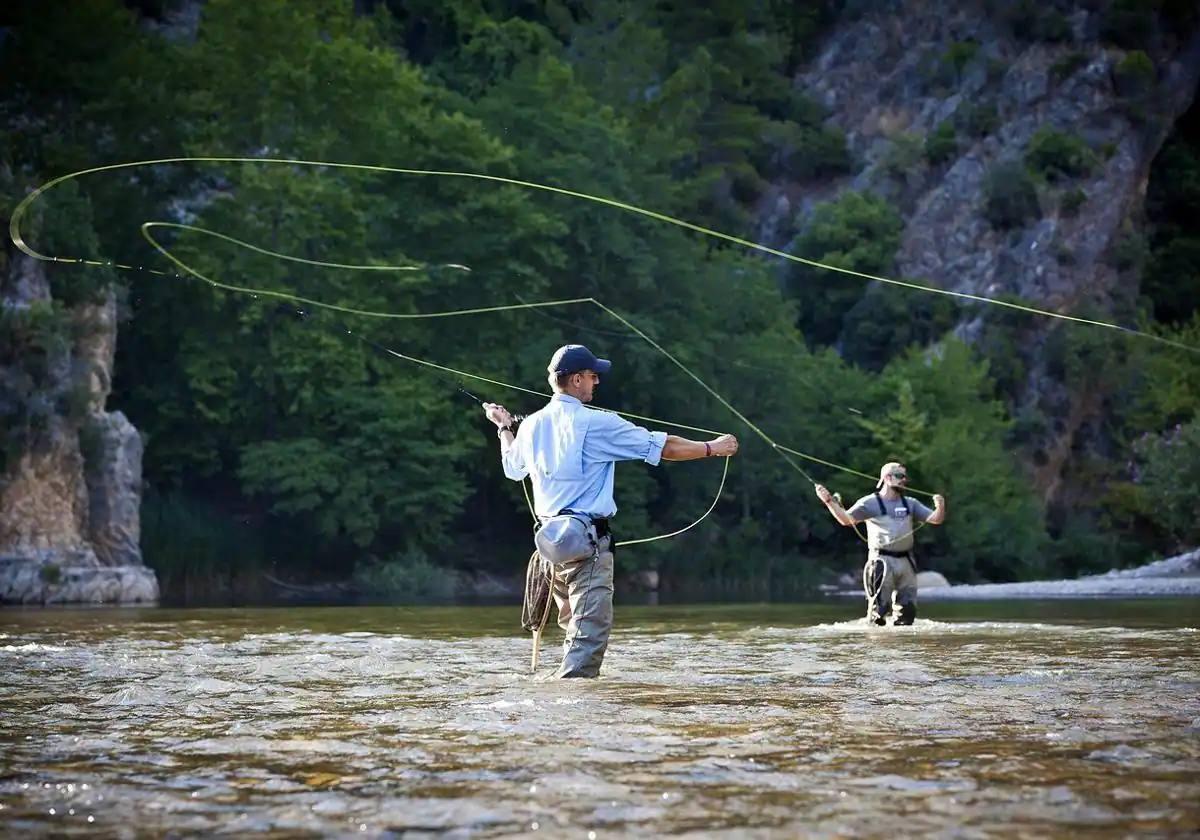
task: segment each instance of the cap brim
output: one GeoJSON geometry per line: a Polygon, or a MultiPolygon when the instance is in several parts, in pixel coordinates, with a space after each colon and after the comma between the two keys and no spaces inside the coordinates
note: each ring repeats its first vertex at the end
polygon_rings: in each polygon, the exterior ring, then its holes
{"type": "Polygon", "coordinates": [[[595,361],[594,370],[597,374],[605,374],[609,372],[612,366],[611,361],[597,358],[595,361]]]}

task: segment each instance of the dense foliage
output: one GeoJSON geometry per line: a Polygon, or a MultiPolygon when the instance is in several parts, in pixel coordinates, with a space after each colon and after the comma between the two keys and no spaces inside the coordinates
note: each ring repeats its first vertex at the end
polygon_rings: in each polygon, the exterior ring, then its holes
{"type": "MultiPolygon", "coordinates": [[[[839,4],[665,4],[414,0],[404,3],[210,0],[193,36],[171,20],[171,1],[132,10],[113,0],[28,4],[0,49],[7,86],[0,101],[4,210],[44,179],[100,163],[185,155],[266,156],[494,174],[610,197],[752,239],[755,204],[771,181],[802,184],[855,169],[842,137],[790,80],[839,4]]],[[[941,338],[961,314],[943,301],[800,265],[782,273],[760,257],[634,214],[567,197],[480,181],[285,166],[194,164],[98,174],[55,192],[30,225],[41,251],[168,267],[137,234],[144,220],[186,221],[275,253],[340,264],[433,266],[409,272],[313,268],[192,231],[156,232],[188,265],[217,281],[295,294],[358,309],[406,315],[537,300],[594,297],[632,319],[779,442],[870,474],[889,457],[907,461],[918,487],[947,494],[955,526],[924,531],[928,565],[962,579],[1007,579],[1062,570],[1071,533],[1054,533],[1009,448],[1021,422],[1008,417],[1007,392],[1022,372],[1006,369],[993,332],[979,349],[941,338]]],[[[617,363],[598,404],[740,435],[744,444],[714,518],[684,538],[622,552],[621,568],[657,567],[676,591],[800,592],[823,568],[851,568],[859,545],[814,502],[807,480],[654,349],[590,305],[441,319],[344,317],[216,291],[198,281],[123,274],[130,318],[122,327],[113,400],[147,436],[145,553],[167,582],[192,575],[230,576],[267,567],[284,576],[355,578],[380,590],[440,593],[434,569],[513,571],[527,555],[528,518],[520,488],[500,476],[494,439],[476,407],[445,377],[374,351],[347,328],[409,355],[541,390],[546,359],[559,343],[582,340],[617,363]]],[[[1190,426],[1157,444],[1132,441],[1194,419],[1197,406],[1154,403],[1130,399],[1118,432],[1152,484],[1114,506],[1107,525],[1156,548],[1184,535],[1162,447],[1195,445],[1190,426]]],[[[819,208],[790,246],[795,254],[890,277],[902,222],[896,209],[872,194],[849,192],[819,208]]],[[[619,467],[620,535],[642,536],[683,526],[706,508],[717,488],[719,464],[619,467]]],[[[1197,269],[1193,232],[1161,223],[1146,284],[1159,317],[1177,323],[1193,315],[1195,298],[1164,277],[1197,269]]],[[[985,201],[997,227],[1016,225],[1040,211],[1025,165],[994,171],[985,201]]],[[[1089,149],[1048,128],[1028,150],[1027,167],[1051,180],[1069,179],[1094,164],[1089,149]]],[[[0,363],[21,354],[33,388],[39,339],[29,325],[51,311],[0,325],[0,363]]],[[[53,286],[61,307],[92,297],[115,278],[99,271],[57,266],[53,286]]],[[[976,128],[946,123],[910,155],[939,164],[976,128]]],[[[1123,359],[1109,373],[1133,391],[1160,356],[1123,359]]],[[[871,483],[802,461],[850,498],[869,491],[871,483]]],[[[471,383],[469,389],[528,412],[538,399],[471,383]]],[[[1191,180],[1160,198],[1167,205],[1197,201],[1191,180]]],[[[1196,146],[1180,141],[1177,169],[1193,172],[1196,146]]],[[[952,72],[968,59],[966,47],[946,59],[952,72]]]]}

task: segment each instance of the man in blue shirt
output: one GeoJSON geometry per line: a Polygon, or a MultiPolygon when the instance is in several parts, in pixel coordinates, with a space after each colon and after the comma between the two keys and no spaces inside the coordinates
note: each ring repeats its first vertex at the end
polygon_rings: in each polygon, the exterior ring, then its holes
{"type": "Polygon", "coordinates": [[[549,381],[554,393],[548,405],[527,417],[514,435],[512,415],[501,405],[484,403],[485,414],[497,427],[505,476],[518,482],[529,475],[533,488],[535,513],[542,522],[566,512],[581,515],[592,522],[597,542],[594,554],[555,565],[552,592],[559,613],[558,622],[565,632],[564,658],[557,677],[597,677],[606,650],[612,624],[613,566],[613,539],[609,524],[617,509],[614,498],[614,474],[616,461],[640,460],[654,466],[662,460],[680,461],[711,457],[730,457],[738,451],[737,438],[725,434],[705,443],[642,428],[611,412],[587,408],[602,375],[609,373],[611,362],[596,357],[583,345],[565,345],[557,350],[548,365],[549,381]]]}

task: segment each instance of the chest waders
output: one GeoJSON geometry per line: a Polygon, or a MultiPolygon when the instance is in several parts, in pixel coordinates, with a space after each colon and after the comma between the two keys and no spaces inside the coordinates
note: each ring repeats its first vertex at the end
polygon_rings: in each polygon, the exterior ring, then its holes
{"type": "MultiPolygon", "coordinates": [[[[884,557],[905,558],[915,575],[916,564],[911,550],[900,552],[879,548],[872,548],[863,572],[863,584],[868,603],[868,620],[877,625],[882,626],[886,624],[886,616],[891,610],[892,605],[888,603],[880,603],[888,568],[884,557]]],[[[912,625],[916,616],[916,607],[915,600],[897,601],[894,625],[912,625]]],[[[889,516],[887,508],[878,490],[874,495],[882,517],[889,516]]],[[[899,503],[906,512],[911,531],[912,514],[905,497],[902,494],[899,503]]]]}
{"type": "Polygon", "coordinates": [[[599,539],[612,534],[607,519],[597,519],[572,511],[563,511],[559,515],[538,521],[535,531],[535,549],[528,561],[521,617],[522,628],[532,633],[531,673],[536,673],[539,657],[541,636],[554,604],[552,595],[555,567],[582,557],[599,558],[599,539]]]}

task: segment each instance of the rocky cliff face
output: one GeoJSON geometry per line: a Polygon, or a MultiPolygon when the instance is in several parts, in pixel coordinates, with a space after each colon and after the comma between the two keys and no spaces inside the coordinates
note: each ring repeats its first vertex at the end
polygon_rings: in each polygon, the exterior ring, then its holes
{"type": "Polygon", "coordinates": [[[116,301],[111,291],[99,302],[80,306],[65,314],[54,314],[44,265],[17,254],[0,275],[0,313],[5,317],[5,355],[0,358],[0,401],[6,405],[5,457],[0,475],[0,602],[31,603],[103,602],[150,602],[158,599],[158,584],[153,572],[143,565],[138,544],[142,440],[121,412],[105,413],[104,406],[109,393],[116,336],[116,301]]]}
{"type": "MultiPolygon", "coordinates": [[[[901,208],[906,225],[897,259],[897,275],[953,290],[995,297],[1016,296],[1040,308],[1130,323],[1138,282],[1121,251],[1137,239],[1150,166],[1175,121],[1192,104],[1200,77],[1200,31],[1188,37],[1160,33],[1148,38],[1144,50],[1120,49],[1104,41],[1104,4],[1065,10],[1024,4],[1025,19],[1016,20],[1001,9],[1021,5],[894,0],[858,16],[848,15],[831,31],[814,61],[796,80],[797,87],[824,104],[862,167],[837,188],[873,191],[901,208]],[[989,175],[1008,161],[1025,171],[1038,133],[1049,131],[1086,149],[1089,162],[1074,173],[1029,184],[1036,203],[1019,223],[1003,226],[988,217],[989,175]],[[942,131],[941,153],[929,153],[942,131]]],[[[1015,410],[1034,409],[1052,420],[1045,432],[1030,444],[1030,463],[1037,484],[1047,502],[1056,501],[1066,458],[1103,401],[1082,382],[1058,381],[1047,375],[1040,351],[1055,321],[1031,315],[1025,342],[1027,380],[1015,410]]],[[[780,210],[798,215],[792,227],[801,227],[809,206],[780,190],[768,200],[775,216],[764,227],[779,227],[780,210]]],[[[970,342],[986,327],[978,315],[957,329],[970,342]]]]}

